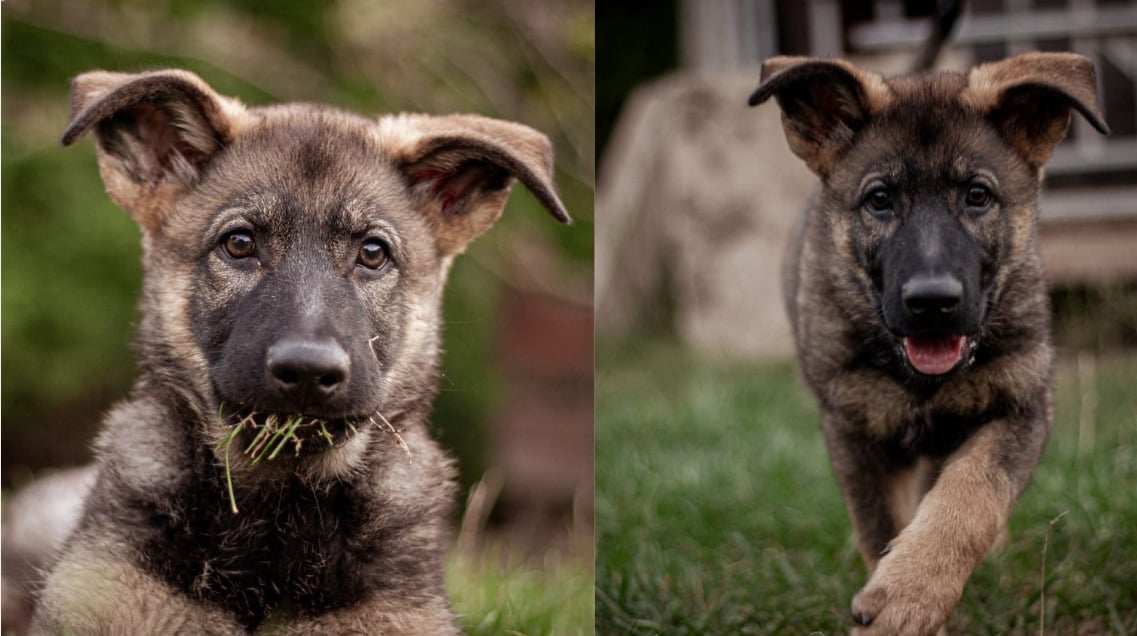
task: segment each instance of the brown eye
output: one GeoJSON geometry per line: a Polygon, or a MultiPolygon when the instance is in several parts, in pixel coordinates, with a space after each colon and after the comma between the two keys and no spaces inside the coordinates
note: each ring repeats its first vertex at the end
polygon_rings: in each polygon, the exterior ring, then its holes
{"type": "Polygon", "coordinates": [[[876,188],[867,195],[865,205],[870,213],[876,216],[884,216],[892,210],[893,206],[893,202],[889,193],[885,188],[876,188]]]}
{"type": "Polygon", "coordinates": [[[357,262],[367,268],[377,270],[383,267],[388,261],[390,257],[389,253],[389,249],[386,243],[379,239],[371,238],[363,242],[359,250],[357,262]]]}
{"type": "Polygon", "coordinates": [[[253,256],[256,251],[256,245],[252,235],[244,231],[235,231],[226,235],[222,242],[222,246],[226,254],[233,259],[244,259],[253,256]]]}
{"type": "Polygon", "coordinates": [[[968,188],[965,198],[966,205],[971,208],[986,209],[991,203],[993,198],[991,193],[986,187],[979,185],[973,185],[968,188]]]}

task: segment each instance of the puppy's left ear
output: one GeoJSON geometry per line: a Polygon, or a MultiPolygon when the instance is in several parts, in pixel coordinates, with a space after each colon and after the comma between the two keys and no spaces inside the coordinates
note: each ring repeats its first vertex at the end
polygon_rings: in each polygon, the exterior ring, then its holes
{"type": "Polygon", "coordinates": [[[1108,134],[1109,130],[1098,107],[1095,70],[1091,61],[1083,56],[1071,53],[1047,53],[1037,52],[1016,56],[999,62],[981,65],[971,70],[963,99],[988,117],[1010,145],[1034,168],[1039,168],[1049,160],[1055,146],[1065,137],[1073,110],[1079,111],[1100,133],[1108,134]]]}
{"type": "Polygon", "coordinates": [[[546,136],[524,125],[473,115],[398,115],[381,118],[379,124],[380,138],[405,176],[413,197],[433,227],[440,252],[445,255],[460,253],[470,241],[490,228],[502,213],[511,185],[519,179],[557,221],[568,224],[571,220],[553,187],[553,157],[551,144],[546,136]]]}

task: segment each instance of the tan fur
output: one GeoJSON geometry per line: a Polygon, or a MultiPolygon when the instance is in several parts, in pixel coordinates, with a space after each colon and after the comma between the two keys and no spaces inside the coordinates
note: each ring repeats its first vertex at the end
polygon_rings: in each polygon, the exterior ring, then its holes
{"type": "Polygon", "coordinates": [[[1004,60],[985,64],[972,68],[968,75],[968,87],[962,97],[979,112],[988,112],[997,106],[1008,88],[1029,83],[1034,83],[1061,88],[1074,99],[1095,110],[1097,106],[1096,74],[1093,64],[1083,56],[1071,53],[1057,52],[1031,52],[1004,60]]]}
{"type": "MultiPolygon", "coordinates": [[[[874,617],[870,628],[853,630],[855,634],[925,635],[935,632],[946,620],[962,595],[963,587],[975,566],[987,555],[1006,523],[1018,492],[1002,474],[998,453],[1002,451],[995,441],[997,427],[991,426],[980,430],[946,463],[935,485],[924,497],[913,520],[892,543],[890,552],[878,562],[869,581],[853,600],[853,613],[867,613],[874,617]]],[[[866,555],[866,559],[876,559],[875,555],[866,555]]]]}
{"type": "Polygon", "coordinates": [[[939,411],[979,413],[998,405],[993,403],[1000,391],[1010,389],[1021,395],[1028,395],[1045,389],[1049,382],[1048,370],[1052,359],[1052,352],[1049,347],[1040,347],[1022,356],[995,361],[988,373],[960,377],[946,390],[938,392],[926,406],[917,404],[889,378],[873,371],[861,370],[835,376],[827,390],[834,407],[845,413],[868,420],[873,436],[884,437],[896,434],[914,415],[922,411],[939,411]]]}
{"type": "MultiPolygon", "coordinates": [[[[759,93],[783,82],[798,82],[797,76],[787,80],[781,74],[791,71],[788,75],[807,77],[817,74],[836,75],[828,81],[830,89],[826,93],[849,107],[857,106],[843,115],[855,119],[874,116],[888,109],[893,101],[892,92],[882,77],[874,73],[862,71],[846,61],[838,59],[821,59],[787,56],[777,56],[763,63],[760,89],[751,98],[752,105],[762,98],[759,93]]],[[[825,176],[839,157],[842,143],[848,140],[850,130],[839,121],[814,122],[811,131],[802,130],[796,116],[783,113],[783,124],[789,146],[818,176],[825,176]]],[[[799,103],[808,104],[810,100],[804,99],[799,103]]]]}
{"type": "MultiPolygon", "coordinates": [[[[1003,61],[981,65],[971,70],[968,76],[968,85],[960,99],[979,113],[997,112],[1015,98],[1014,91],[1045,90],[1059,93],[1070,99],[1070,106],[1031,115],[1027,126],[1009,126],[1008,139],[1035,168],[1040,168],[1051,156],[1054,146],[1064,138],[1071,118],[1071,107],[1077,109],[1102,133],[1108,132],[1108,127],[1100,116],[1097,101],[1096,73],[1093,64],[1085,57],[1071,53],[1027,53],[1003,61]]],[[[1027,96],[1023,100],[1041,101],[1036,92],[1033,97],[1027,96]]]]}
{"type": "MultiPolygon", "coordinates": [[[[824,62],[840,67],[850,74],[859,84],[864,93],[870,114],[878,114],[885,111],[892,102],[892,94],[883,77],[875,72],[862,70],[846,60],[835,58],[826,58],[824,62]]],[[[816,62],[820,59],[797,56],[776,56],[767,60],[763,63],[760,82],[766,83],[776,74],[806,62],[816,62]]]]}
{"type": "MultiPolygon", "coordinates": [[[[175,108],[160,116],[172,118],[184,144],[202,153],[210,153],[242,132],[254,120],[238,100],[220,97],[196,75],[180,70],[149,72],[135,75],[102,71],[94,71],[78,76],[72,83],[72,123],[64,135],[64,143],[69,144],[100,121],[128,107],[158,113],[162,108],[139,102],[135,95],[152,87],[182,91],[189,96],[193,107],[186,102],[173,102],[175,108]]],[[[175,202],[191,185],[196,172],[180,155],[175,154],[171,160],[173,168],[165,179],[144,181],[117,157],[110,154],[100,145],[98,152],[100,170],[110,198],[144,227],[153,230],[157,228],[159,216],[175,202]]],[[[138,157],[152,178],[163,169],[147,156],[146,139],[128,141],[131,154],[138,157]]]]}
{"type": "MultiPolygon", "coordinates": [[[[441,116],[430,116],[418,114],[401,114],[380,118],[374,139],[411,174],[423,172],[453,172],[488,150],[509,155],[519,163],[513,174],[522,180],[541,199],[545,199],[542,181],[550,181],[553,165],[552,147],[546,137],[522,125],[469,114],[441,116]]],[[[488,194],[469,203],[471,210],[458,216],[446,213],[443,201],[436,194],[437,184],[433,178],[427,178],[416,186],[416,192],[425,203],[425,208],[437,235],[440,252],[445,255],[460,253],[468,242],[491,227],[503,210],[508,188],[488,194]]],[[[564,220],[568,217],[560,210],[564,220]]]]}
{"type": "Polygon", "coordinates": [[[872,417],[868,420],[871,434],[882,437],[893,434],[908,421],[912,413],[912,406],[904,391],[896,386],[895,382],[875,372],[866,370],[839,375],[832,380],[827,392],[833,402],[834,407],[844,412],[860,414],[866,417],[871,413],[872,417]]]}
{"type": "Polygon", "coordinates": [[[193,602],[131,565],[128,557],[130,546],[105,541],[70,546],[44,585],[53,592],[44,597],[38,610],[39,619],[30,632],[31,636],[53,636],[70,633],[97,636],[112,636],[131,634],[159,634],[175,636],[226,636],[246,633],[241,627],[220,612],[193,602]]]}
{"type": "Polygon", "coordinates": [[[273,636],[307,636],[313,634],[334,634],[366,636],[373,634],[397,634],[409,636],[433,636],[450,631],[450,625],[438,619],[444,607],[433,605],[415,608],[402,607],[379,600],[375,604],[381,611],[378,616],[356,609],[347,609],[313,618],[282,616],[272,618],[267,626],[258,632],[273,636]],[[274,619],[281,621],[280,627],[273,624],[274,619]]]}
{"type": "Polygon", "coordinates": [[[912,467],[902,471],[895,475],[891,481],[888,495],[889,509],[896,527],[903,528],[910,524],[915,516],[918,507],[921,500],[930,486],[936,480],[939,463],[927,458],[922,458],[912,467]]]}

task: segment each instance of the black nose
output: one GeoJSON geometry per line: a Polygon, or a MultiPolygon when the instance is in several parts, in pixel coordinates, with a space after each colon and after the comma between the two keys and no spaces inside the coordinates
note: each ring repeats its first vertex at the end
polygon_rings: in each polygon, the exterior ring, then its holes
{"type": "Polygon", "coordinates": [[[913,316],[932,318],[939,316],[947,316],[955,312],[962,300],[963,284],[952,275],[940,275],[930,276],[918,275],[910,279],[903,284],[901,292],[904,307],[913,316]]]}
{"type": "Polygon", "coordinates": [[[283,397],[301,406],[318,403],[329,399],[346,384],[350,370],[350,359],[346,351],[333,340],[311,340],[286,338],[270,346],[266,358],[268,381],[273,389],[283,397]]]}

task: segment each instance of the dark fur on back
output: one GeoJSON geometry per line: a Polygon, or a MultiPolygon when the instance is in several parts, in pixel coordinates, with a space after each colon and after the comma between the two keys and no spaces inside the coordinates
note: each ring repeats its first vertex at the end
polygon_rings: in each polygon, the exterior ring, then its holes
{"type": "Polygon", "coordinates": [[[144,280],[136,342],[140,374],[129,399],[110,412],[97,442],[98,474],[82,516],[45,585],[36,618],[36,633],[383,633],[432,634],[458,631],[445,597],[442,565],[452,513],[454,465],[429,435],[429,417],[439,378],[439,329],[443,286],[453,257],[497,219],[515,178],[532,188],[555,219],[569,221],[553,189],[551,150],[544,135],[520,125],[473,116],[400,115],[369,119],[324,106],[293,104],[252,109],[217,94],[191,73],[164,71],[134,75],[94,72],[76,78],[67,144],[93,129],[107,193],[143,227],[144,280]],[[301,414],[309,421],[267,459],[253,460],[258,432],[301,414]]]}
{"type": "Polygon", "coordinates": [[[820,187],[794,231],[783,268],[785,297],[803,377],[821,404],[828,451],[844,495],[871,579],[852,602],[857,634],[932,634],[941,628],[957,602],[970,572],[996,541],[1040,454],[1050,427],[1051,346],[1047,290],[1037,245],[1037,202],[1043,167],[1076,110],[1105,132],[1095,101],[1093,69],[1088,60],[1072,54],[1029,54],[962,73],[943,73],[886,79],[839,60],[777,57],[767,62],[751,104],[777,99],[790,147],[820,178],[820,187]]]}

